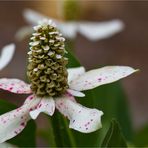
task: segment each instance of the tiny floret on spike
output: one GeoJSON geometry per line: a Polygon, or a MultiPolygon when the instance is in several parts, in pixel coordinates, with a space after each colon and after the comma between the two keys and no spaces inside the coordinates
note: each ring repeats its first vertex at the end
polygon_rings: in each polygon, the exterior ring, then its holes
{"type": "Polygon", "coordinates": [[[64,93],[68,87],[67,78],[67,74],[66,65],[68,61],[69,60],[63,56],[66,52],[64,43],[65,39],[63,38],[54,24],[50,21],[45,20],[39,23],[39,25],[34,27],[34,32],[31,36],[29,46],[30,44],[30,50],[28,53],[29,58],[28,59],[29,61],[27,74],[29,79],[31,83],[31,88],[34,93],[38,96],[58,96],[64,93]]]}

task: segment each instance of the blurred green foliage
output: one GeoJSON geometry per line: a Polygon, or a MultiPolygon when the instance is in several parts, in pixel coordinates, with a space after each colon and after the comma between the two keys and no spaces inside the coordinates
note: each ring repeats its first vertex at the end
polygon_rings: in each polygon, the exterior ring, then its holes
{"type": "Polygon", "coordinates": [[[137,131],[134,135],[133,144],[137,147],[148,147],[148,125],[145,126],[141,129],[137,131]]]}
{"type": "Polygon", "coordinates": [[[119,124],[116,120],[112,120],[108,131],[107,132],[105,137],[101,145],[101,147],[105,148],[110,147],[127,147],[127,145],[123,136],[121,132],[119,124]]]}

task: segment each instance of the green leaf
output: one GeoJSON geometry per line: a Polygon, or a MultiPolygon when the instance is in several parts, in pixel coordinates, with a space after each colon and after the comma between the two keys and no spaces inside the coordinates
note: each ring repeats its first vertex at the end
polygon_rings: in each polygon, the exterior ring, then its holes
{"type": "MultiPolygon", "coordinates": [[[[42,128],[38,128],[37,133],[38,138],[40,138],[45,141],[47,141],[47,142],[50,147],[56,147],[55,137],[52,126],[51,125],[51,118],[53,117],[47,119],[49,119],[49,121],[48,126],[49,124],[48,128],[47,125],[44,129],[44,127],[42,128]]],[[[44,114],[46,117],[49,117],[48,115],[44,114]]]]}
{"type": "Polygon", "coordinates": [[[78,67],[81,66],[79,61],[74,57],[70,51],[69,50],[67,55],[66,53],[66,57],[69,59],[67,67],[70,68],[74,67],[78,67]]]}
{"type": "Polygon", "coordinates": [[[0,115],[9,111],[16,109],[16,105],[10,103],[4,100],[1,100],[0,98],[0,115]]]}
{"type": "Polygon", "coordinates": [[[105,148],[110,147],[127,147],[127,145],[123,136],[120,129],[119,124],[116,120],[112,120],[108,131],[107,132],[105,137],[101,145],[101,147],[105,148]]]}
{"type": "Polygon", "coordinates": [[[133,144],[137,146],[138,147],[148,147],[148,125],[147,125],[135,133],[134,140],[133,139],[133,144]]]}
{"type": "Polygon", "coordinates": [[[131,117],[128,104],[127,99],[126,97],[123,89],[120,82],[115,82],[115,83],[104,85],[93,90],[94,98],[94,103],[97,108],[102,110],[104,112],[103,123],[107,125],[105,126],[109,126],[110,122],[110,121],[112,118],[116,118],[120,124],[124,135],[127,140],[131,141],[133,136],[133,129],[131,121],[131,117]]]}
{"type": "MultiPolygon", "coordinates": [[[[29,121],[26,127],[20,134],[8,141],[8,143],[9,143],[22,147],[35,147],[36,145],[36,141],[35,137],[36,131],[36,125],[34,121],[29,121]]],[[[0,115],[10,111],[17,108],[17,106],[6,101],[2,100],[0,100],[0,115]]]]}
{"type": "Polygon", "coordinates": [[[51,118],[52,126],[52,127],[54,131],[54,136],[56,143],[57,147],[76,147],[75,139],[74,138],[72,132],[69,128],[68,126],[68,122],[66,118],[58,112],[55,112],[55,113],[52,119],[51,118]]]}

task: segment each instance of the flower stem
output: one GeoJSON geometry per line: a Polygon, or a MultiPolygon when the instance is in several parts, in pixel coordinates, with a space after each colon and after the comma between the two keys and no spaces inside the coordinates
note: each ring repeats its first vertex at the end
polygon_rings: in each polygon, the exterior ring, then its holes
{"type": "Polygon", "coordinates": [[[76,147],[76,143],[71,131],[70,130],[68,127],[68,124],[66,119],[64,118],[63,117],[64,125],[65,123],[67,133],[69,137],[70,142],[72,147],[76,147]]]}

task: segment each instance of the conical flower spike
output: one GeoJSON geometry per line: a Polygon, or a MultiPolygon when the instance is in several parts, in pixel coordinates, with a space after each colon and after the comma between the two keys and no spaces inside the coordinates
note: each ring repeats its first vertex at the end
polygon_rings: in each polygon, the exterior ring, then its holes
{"type": "Polygon", "coordinates": [[[30,45],[30,51],[28,52],[29,56],[28,72],[27,73],[29,78],[31,82],[31,88],[34,93],[39,96],[50,96],[50,97],[54,96],[58,96],[65,92],[68,87],[67,78],[67,72],[66,68],[67,60],[64,56],[65,52],[64,42],[65,40],[51,21],[46,21],[46,20],[39,25],[34,27],[34,32],[32,35],[30,45]]]}

